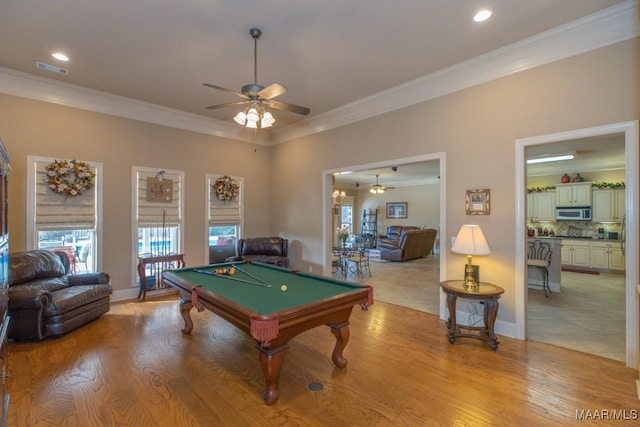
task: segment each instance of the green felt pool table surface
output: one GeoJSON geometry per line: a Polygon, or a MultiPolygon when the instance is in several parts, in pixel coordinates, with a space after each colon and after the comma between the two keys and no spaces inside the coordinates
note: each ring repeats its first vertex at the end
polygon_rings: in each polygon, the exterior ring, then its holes
{"type": "Polygon", "coordinates": [[[362,285],[299,272],[261,263],[225,263],[193,268],[187,268],[170,271],[175,275],[197,287],[201,287],[212,293],[241,305],[249,310],[262,315],[278,312],[309,303],[332,298],[347,293],[364,289],[362,285]],[[215,270],[229,269],[235,267],[236,272],[233,276],[222,274],[216,276],[212,275],[215,270]],[[281,285],[286,285],[286,291],[281,290],[281,285]]]}

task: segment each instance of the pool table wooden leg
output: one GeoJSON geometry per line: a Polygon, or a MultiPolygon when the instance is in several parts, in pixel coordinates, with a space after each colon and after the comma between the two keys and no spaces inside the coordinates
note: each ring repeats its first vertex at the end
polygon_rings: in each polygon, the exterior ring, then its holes
{"type": "Polygon", "coordinates": [[[282,346],[273,350],[266,349],[258,345],[256,347],[259,351],[259,359],[265,378],[265,386],[263,394],[263,399],[267,405],[273,405],[277,401],[279,396],[278,383],[278,377],[284,358],[284,351],[289,347],[286,345],[282,346]]]}
{"type": "Polygon", "coordinates": [[[194,307],[191,301],[181,298],[180,299],[180,311],[186,325],[182,329],[182,334],[188,334],[192,331],[193,327],[193,323],[190,314],[190,310],[194,307]]]}
{"type": "Polygon", "coordinates": [[[349,321],[341,324],[330,324],[331,331],[336,338],[336,344],[333,351],[332,356],[332,360],[336,367],[342,368],[346,367],[347,363],[347,359],[343,357],[343,351],[347,344],[349,340],[350,333],[349,326],[349,321]]]}

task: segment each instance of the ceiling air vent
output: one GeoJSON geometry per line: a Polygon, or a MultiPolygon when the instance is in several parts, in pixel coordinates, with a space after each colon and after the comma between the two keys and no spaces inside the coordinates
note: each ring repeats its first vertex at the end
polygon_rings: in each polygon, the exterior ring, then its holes
{"type": "Polygon", "coordinates": [[[36,64],[38,69],[45,70],[53,72],[60,74],[67,75],[70,71],[67,69],[37,61],[36,64]]]}

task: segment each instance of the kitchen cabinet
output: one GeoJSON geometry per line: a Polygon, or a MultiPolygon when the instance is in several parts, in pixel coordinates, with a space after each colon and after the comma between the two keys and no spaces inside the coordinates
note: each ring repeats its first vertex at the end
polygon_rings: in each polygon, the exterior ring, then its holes
{"type": "Polygon", "coordinates": [[[561,184],[556,184],[556,207],[575,207],[592,206],[592,182],[581,182],[583,183],[561,184]]]}
{"type": "Polygon", "coordinates": [[[547,191],[545,192],[536,192],[528,193],[527,198],[527,217],[531,222],[540,221],[555,221],[555,207],[556,195],[554,191],[547,191]]]}
{"type": "Polygon", "coordinates": [[[625,259],[619,242],[613,241],[602,242],[598,241],[592,241],[590,247],[590,267],[595,268],[617,270],[625,270],[625,259]]]}
{"type": "Polygon", "coordinates": [[[561,256],[561,265],[568,265],[586,267],[590,267],[590,244],[588,240],[572,239],[562,239],[561,256]]]}
{"type": "Polygon", "coordinates": [[[626,204],[626,191],[623,189],[598,189],[593,191],[592,195],[593,207],[593,215],[592,220],[598,222],[621,222],[625,214],[626,204]]]}

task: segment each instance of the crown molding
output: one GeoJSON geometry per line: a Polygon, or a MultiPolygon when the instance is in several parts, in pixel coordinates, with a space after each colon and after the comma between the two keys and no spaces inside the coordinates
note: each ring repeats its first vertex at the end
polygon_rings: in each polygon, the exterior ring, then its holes
{"type": "Polygon", "coordinates": [[[640,34],[640,15],[638,0],[628,0],[620,4],[564,25],[411,81],[278,130],[256,136],[232,124],[211,118],[121,96],[82,87],[0,67],[0,92],[21,97],[147,122],[262,145],[276,144],[360,121],[506,76],[636,37],[640,34]]]}
{"type": "Polygon", "coordinates": [[[422,102],[536,67],[630,39],[640,35],[640,15],[638,0],[629,0],[617,5],[496,50],[378,93],[317,116],[312,117],[304,121],[304,127],[293,125],[274,131],[272,137],[272,143],[276,144],[363,120],[422,102]]]}
{"type": "Polygon", "coordinates": [[[268,139],[263,136],[255,141],[253,133],[246,133],[238,126],[215,119],[130,98],[41,77],[7,68],[0,67],[0,92],[11,95],[122,117],[216,136],[241,141],[265,145],[269,144],[268,139]]]}

